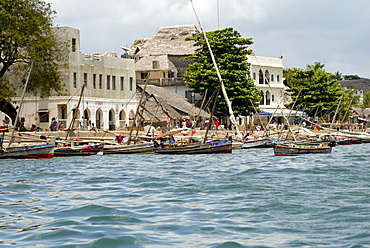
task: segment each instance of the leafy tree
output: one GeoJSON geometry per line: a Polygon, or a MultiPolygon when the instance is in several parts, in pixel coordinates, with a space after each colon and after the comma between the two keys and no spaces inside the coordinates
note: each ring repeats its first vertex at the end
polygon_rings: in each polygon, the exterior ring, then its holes
{"type": "Polygon", "coordinates": [[[346,75],[342,78],[344,78],[344,80],[359,79],[361,79],[361,77],[357,75],[346,75]]]}
{"type": "Polygon", "coordinates": [[[62,62],[67,46],[65,44],[61,44],[53,31],[52,24],[56,12],[51,9],[51,4],[40,0],[0,0],[0,98],[8,98],[16,93],[14,87],[20,87],[15,83],[10,83],[9,74],[16,75],[23,75],[29,68],[32,61],[33,63],[33,68],[27,91],[43,95],[48,95],[52,90],[61,91],[62,87],[58,70],[58,61],[62,62]]]}
{"type": "Polygon", "coordinates": [[[363,96],[363,107],[366,108],[370,108],[370,91],[367,91],[363,96]]]}
{"type": "Polygon", "coordinates": [[[336,75],[326,72],[324,69],[324,65],[317,62],[312,65],[307,65],[307,70],[297,69],[296,68],[290,79],[292,87],[288,91],[292,92],[292,97],[293,101],[287,105],[291,107],[296,100],[295,108],[303,109],[311,115],[317,114],[318,118],[327,115],[333,116],[339,103],[339,99],[342,99],[339,111],[338,118],[341,118],[348,108],[351,100],[351,92],[345,93],[342,91],[339,83],[336,79],[336,75]]]}
{"type": "MultiPolygon", "coordinates": [[[[262,97],[260,93],[255,86],[252,78],[247,77],[250,73],[250,67],[246,55],[251,54],[251,50],[247,46],[253,44],[252,38],[242,38],[240,33],[231,28],[219,30],[206,33],[208,39],[226,89],[228,97],[232,103],[234,113],[245,115],[256,112],[249,100],[251,100],[257,108],[260,101],[262,97]]],[[[205,40],[203,33],[195,33],[187,40],[194,40],[197,48],[194,54],[189,57],[193,59],[193,63],[189,65],[185,74],[185,81],[187,86],[194,92],[202,94],[208,89],[208,92],[214,92],[220,83],[205,40]]],[[[218,109],[226,112],[227,106],[223,97],[218,97],[218,109]]],[[[210,93],[205,97],[209,99],[210,93]]]]}
{"type": "Polygon", "coordinates": [[[283,74],[285,79],[285,83],[290,87],[296,86],[295,85],[295,83],[298,81],[296,80],[295,80],[294,76],[296,73],[297,72],[301,70],[302,69],[296,68],[287,68],[283,70],[283,74]]]}
{"type": "Polygon", "coordinates": [[[338,71],[335,73],[335,78],[339,81],[343,80],[344,76],[343,78],[343,74],[338,71]]]}

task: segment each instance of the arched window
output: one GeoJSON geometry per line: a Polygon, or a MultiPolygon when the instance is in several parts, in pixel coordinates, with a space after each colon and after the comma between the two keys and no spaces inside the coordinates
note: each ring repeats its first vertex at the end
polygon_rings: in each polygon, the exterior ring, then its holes
{"type": "Polygon", "coordinates": [[[113,121],[114,119],[114,111],[112,108],[109,112],[109,121],[113,121]]]}
{"type": "Polygon", "coordinates": [[[266,105],[270,105],[271,103],[270,95],[271,97],[271,95],[269,91],[267,91],[266,94],[266,105]]]}
{"type": "Polygon", "coordinates": [[[85,127],[90,127],[91,125],[91,119],[90,121],[91,112],[87,107],[84,111],[84,117],[83,115],[84,119],[84,127],[87,126],[85,127]]]}
{"type": "Polygon", "coordinates": [[[121,121],[126,119],[126,114],[124,110],[121,110],[119,114],[119,120],[121,120],[121,121]]]}
{"type": "Polygon", "coordinates": [[[264,105],[265,99],[264,93],[261,89],[260,93],[261,92],[262,99],[260,103],[260,105],[264,105]]]}
{"type": "Polygon", "coordinates": [[[270,80],[269,82],[270,78],[270,75],[268,70],[266,70],[265,73],[265,82],[263,83],[268,84],[269,84],[270,80]]]}
{"type": "Polygon", "coordinates": [[[95,116],[96,116],[95,124],[96,128],[101,129],[99,128],[103,128],[103,111],[99,108],[96,112],[95,116]]]}
{"type": "Polygon", "coordinates": [[[91,112],[87,107],[84,111],[84,118],[85,120],[89,120],[91,115],[91,112]]]}
{"type": "Polygon", "coordinates": [[[259,84],[263,84],[264,80],[264,76],[262,70],[259,70],[259,84]]]}
{"type": "Polygon", "coordinates": [[[114,130],[116,129],[115,122],[115,113],[113,109],[110,109],[109,114],[109,130],[114,130]]]}

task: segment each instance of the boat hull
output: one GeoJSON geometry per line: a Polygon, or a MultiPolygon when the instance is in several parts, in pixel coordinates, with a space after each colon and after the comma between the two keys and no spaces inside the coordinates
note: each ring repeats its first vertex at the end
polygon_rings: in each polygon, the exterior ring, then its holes
{"type": "Polygon", "coordinates": [[[38,145],[31,145],[15,147],[10,147],[4,148],[0,154],[0,159],[5,159],[9,158],[14,159],[34,159],[53,158],[54,156],[54,148],[55,148],[54,144],[42,144],[38,145]]]}
{"type": "Polygon", "coordinates": [[[289,144],[285,145],[275,145],[274,148],[274,152],[275,156],[294,156],[302,154],[328,154],[332,152],[332,147],[327,145],[311,146],[312,145],[305,146],[307,145],[298,145],[289,144]]]}
{"type": "Polygon", "coordinates": [[[257,140],[247,140],[243,142],[242,149],[260,148],[267,148],[272,146],[268,146],[268,143],[270,143],[270,140],[268,139],[259,139],[257,140]]]}
{"type": "Polygon", "coordinates": [[[232,153],[232,141],[225,141],[223,142],[215,143],[199,144],[183,146],[158,148],[154,149],[154,152],[158,154],[205,154],[226,153],[232,153]]]}
{"type": "Polygon", "coordinates": [[[72,147],[60,148],[56,148],[54,151],[54,157],[62,157],[81,156],[88,156],[95,155],[103,149],[104,145],[102,144],[98,145],[85,147],[72,147]]]}
{"type": "Polygon", "coordinates": [[[104,155],[111,154],[136,154],[153,153],[153,145],[151,144],[139,144],[137,145],[123,145],[108,147],[110,146],[105,146],[103,149],[103,153],[104,155]]]}
{"type": "Polygon", "coordinates": [[[363,142],[362,138],[344,138],[337,141],[338,146],[339,145],[347,145],[358,144],[362,144],[363,142]]]}
{"type": "Polygon", "coordinates": [[[346,139],[341,139],[337,141],[337,144],[340,145],[352,145],[352,139],[348,138],[344,138],[346,139]]]}
{"type": "Polygon", "coordinates": [[[243,143],[241,142],[233,142],[232,145],[232,149],[241,149],[243,145],[243,143]]]}
{"type": "Polygon", "coordinates": [[[363,142],[362,138],[352,138],[352,144],[362,144],[363,142]]]}

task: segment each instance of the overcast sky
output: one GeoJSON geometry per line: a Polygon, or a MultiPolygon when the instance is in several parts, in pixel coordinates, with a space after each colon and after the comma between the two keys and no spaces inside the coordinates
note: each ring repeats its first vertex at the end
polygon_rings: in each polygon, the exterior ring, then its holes
{"type": "MultiPolygon", "coordinates": [[[[232,27],[239,32],[245,38],[252,38],[255,42],[250,47],[256,55],[276,58],[283,55],[285,67],[306,68],[306,64],[312,64],[317,61],[325,65],[326,71],[334,73],[338,71],[345,75],[358,75],[362,77],[370,78],[370,0],[193,0],[196,9],[206,31],[232,27]]],[[[200,29],[189,0],[45,0],[52,3],[52,8],[57,11],[55,25],[75,27],[81,30],[81,51],[85,53],[101,53],[113,51],[119,55],[122,53],[121,46],[130,46],[136,38],[151,38],[159,27],[171,25],[196,25],[200,29]]]]}

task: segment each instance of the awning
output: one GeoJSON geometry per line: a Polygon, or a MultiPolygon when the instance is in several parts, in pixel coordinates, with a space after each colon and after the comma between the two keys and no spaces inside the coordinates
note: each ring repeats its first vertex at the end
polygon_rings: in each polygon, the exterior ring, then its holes
{"type": "Polygon", "coordinates": [[[49,112],[49,109],[40,109],[36,112],[42,113],[46,113],[49,112]]]}
{"type": "Polygon", "coordinates": [[[265,112],[261,112],[257,114],[254,115],[263,116],[272,116],[273,114],[269,112],[263,111],[265,112]]]}
{"type": "Polygon", "coordinates": [[[286,109],[276,109],[278,110],[273,109],[272,111],[270,110],[264,110],[264,111],[257,114],[254,114],[254,116],[272,116],[276,117],[283,116],[292,116],[296,117],[301,116],[307,116],[307,114],[305,112],[301,111],[286,109]]]}

